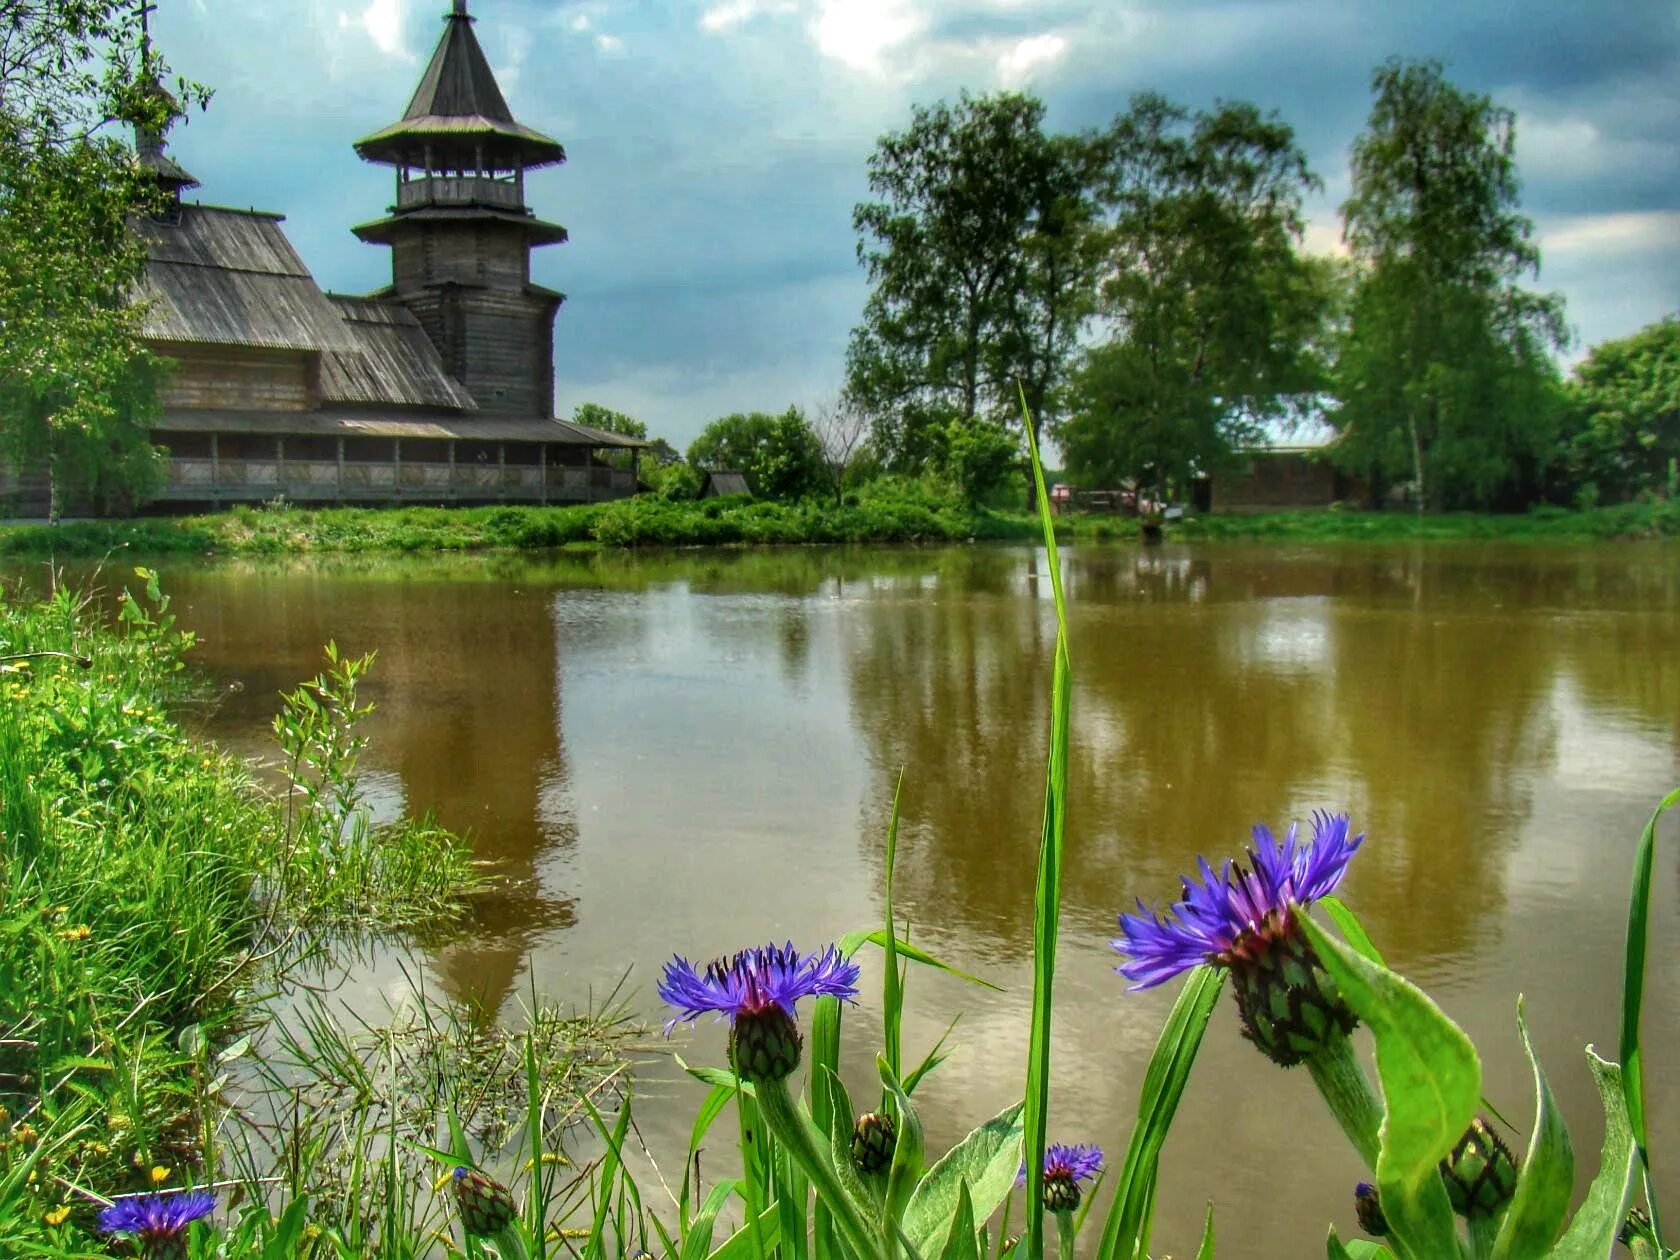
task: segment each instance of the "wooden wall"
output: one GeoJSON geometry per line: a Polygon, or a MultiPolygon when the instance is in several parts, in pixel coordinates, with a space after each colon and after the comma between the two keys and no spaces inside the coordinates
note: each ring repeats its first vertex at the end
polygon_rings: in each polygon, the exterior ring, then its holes
{"type": "Polygon", "coordinates": [[[176,364],[162,392],[165,409],[308,411],[317,405],[316,353],[312,351],[172,343],[153,344],[152,350],[176,364]]]}
{"type": "Polygon", "coordinates": [[[1256,453],[1235,468],[1216,470],[1211,480],[1211,510],[1218,512],[1251,512],[1300,508],[1327,507],[1333,502],[1353,497],[1354,489],[1345,477],[1340,476],[1326,457],[1293,452],[1256,453]]]}
{"type": "Polygon", "coordinates": [[[447,286],[402,297],[438,348],[446,371],[466,387],[478,404],[480,414],[552,415],[553,361],[553,323],[558,304],[555,298],[525,291],[447,286]]]}

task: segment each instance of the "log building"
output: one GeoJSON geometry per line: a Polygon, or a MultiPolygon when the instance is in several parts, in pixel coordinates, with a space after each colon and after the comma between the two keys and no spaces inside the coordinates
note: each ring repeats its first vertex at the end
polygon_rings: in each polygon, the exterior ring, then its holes
{"type": "Polygon", "coordinates": [[[168,193],[168,211],[139,225],[147,250],[145,335],[153,351],[174,361],[153,440],[168,452],[166,481],[157,506],[191,507],[282,498],[302,502],[574,502],[623,497],[636,490],[636,470],[608,466],[602,452],[646,444],[554,418],[553,327],[565,295],[531,282],[530,251],[566,241],[565,228],[538,218],[526,203],[526,175],[566,160],[561,144],[515,120],[475,36],[465,0],[453,0],[444,31],[402,118],[354,143],[358,156],[393,169],[396,199],[384,216],[353,228],[359,239],[391,249],[392,283],[359,298],[323,292],[286,238],[281,215],[182,202],[179,193],[197,182],[166,154],[162,135],[136,135],[137,153],[168,193]]]}

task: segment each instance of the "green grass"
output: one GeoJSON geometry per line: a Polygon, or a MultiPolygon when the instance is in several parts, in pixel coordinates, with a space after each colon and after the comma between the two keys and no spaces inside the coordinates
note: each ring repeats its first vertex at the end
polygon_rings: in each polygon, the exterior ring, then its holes
{"type": "MultiPolygon", "coordinates": [[[[815,500],[793,505],[736,498],[677,503],[650,497],[581,506],[338,508],[244,507],[209,515],[0,527],[0,556],[102,556],[120,548],[139,555],[449,552],[677,546],[939,543],[991,540],[1031,542],[1041,537],[1038,517],[1022,512],[970,508],[912,484],[890,482],[866,489],[844,505],[815,500]]],[[[1373,541],[1587,541],[1680,535],[1680,504],[1659,500],[1580,510],[1544,507],[1516,514],[1375,512],[1328,510],[1194,516],[1167,526],[1167,538],[1178,541],[1268,540],[1314,542],[1373,541]]],[[[1137,538],[1137,521],[1131,517],[1079,514],[1054,519],[1055,536],[1066,543],[1137,538]]]]}
{"type": "Polygon", "coordinates": [[[85,1228],[94,1210],[82,1187],[107,1193],[197,1180],[216,1119],[217,1057],[251,1020],[255,996],[283,978],[283,969],[345,930],[394,929],[456,914],[474,880],[465,846],[433,824],[410,821],[376,829],[343,808],[355,794],[355,679],[366,663],[334,661],[283,706],[280,741],[299,786],[280,799],[258,789],[242,764],[188,736],[174,715],[198,689],[185,660],[192,638],[176,630],[152,575],[142,572],[142,598],[124,597],[113,625],[91,599],[60,587],[43,599],[0,598],[0,1109],[0,1254],[48,1232],[85,1228]],[[55,1228],[44,1223],[66,1207],[71,1217],[55,1228]]]}

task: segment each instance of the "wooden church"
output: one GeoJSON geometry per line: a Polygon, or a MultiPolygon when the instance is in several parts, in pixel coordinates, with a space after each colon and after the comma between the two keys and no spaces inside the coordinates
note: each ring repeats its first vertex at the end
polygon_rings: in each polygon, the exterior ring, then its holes
{"type": "Polygon", "coordinates": [[[530,251],[567,240],[564,228],[536,217],[526,202],[526,175],[566,160],[561,144],[515,120],[476,38],[465,0],[454,0],[444,31],[402,118],[354,143],[359,157],[394,170],[395,200],[384,216],[353,228],[359,239],[391,249],[392,283],[359,298],[323,292],[287,239],[280,215],[180,201],[180,193],[198,183],[166,153],[161,134],[136,135],[137,156],[169,193],[167,212],[139,224],[148,258],[143,285],[148,345],[174,363],[153,440],[168,452],[166,480],[154,507],[201,507],[244,501],[461,503],[594,501],[634,494],[636,470],[609,466],[602,456],[645,444],[554,418],[553,328],[564,294],[531,282],[530,251]]]}

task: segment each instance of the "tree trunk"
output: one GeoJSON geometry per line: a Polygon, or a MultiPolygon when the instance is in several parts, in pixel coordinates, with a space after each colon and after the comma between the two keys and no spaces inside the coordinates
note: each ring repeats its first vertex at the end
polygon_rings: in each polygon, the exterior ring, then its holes
{"type": "Polygon", "coordinates": [[[1414,487],[1417,498],[1416,511],[1420,516],[1425,512],[1426,498],[1423,458],[1421,445],[1415,413],[1408,412],[1408,422],[1414,465],[1414,487]]]}
{"type": "Polygon", "coordinates": [[[49,448],[46,462],[48,486],[48,525],[55,527],[60,523],[61,511],[60,486],[57,465],[57,452],[55,448],[49,448]]]}

